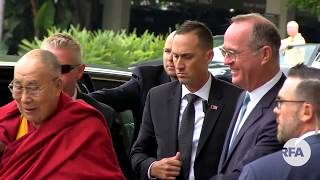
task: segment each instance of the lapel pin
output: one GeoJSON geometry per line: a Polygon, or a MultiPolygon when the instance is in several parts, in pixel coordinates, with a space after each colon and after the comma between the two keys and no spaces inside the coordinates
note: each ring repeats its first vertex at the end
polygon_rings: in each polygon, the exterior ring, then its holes
{"type": "Polygon", "coordinates": [[[218,108],[218,106],[214,105],[210,105],[210,109],[213,110],[217,110],[218,108]]]}

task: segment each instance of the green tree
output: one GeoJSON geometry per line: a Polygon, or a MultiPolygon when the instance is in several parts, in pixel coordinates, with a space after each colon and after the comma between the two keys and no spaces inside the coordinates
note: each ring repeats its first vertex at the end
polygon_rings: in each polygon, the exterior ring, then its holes
{"type": "Polygon", "coordinates": [[[288,2],[289,6],[298,8],[300,10],[308,11],[315,15],[316,15],[320,16],[320,0],[288,0],[288,2]]]}

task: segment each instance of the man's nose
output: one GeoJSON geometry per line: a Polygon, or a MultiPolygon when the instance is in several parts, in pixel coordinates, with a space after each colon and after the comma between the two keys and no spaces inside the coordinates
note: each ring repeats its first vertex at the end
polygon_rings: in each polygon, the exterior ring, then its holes
{"type": "Polygon", "coordinates": [[[173,62],[173,54],[171,52],[168,56],[168,60],[169,62],[173,62]]]}
{"type": "Polygon", "coordinates": [[[177,58],[173,61],[175,61],[174,65],[176,69],[182,69],[184,66],[182,61],[180,57],[177,58]]]}
{"type": "Polygon", "coordinates": [[[273,111],[277,116],[279,114],[279,110],[277,106],[276,105],[273,109],[273,111]]]}
{"type": "Polygon", "coordinates": [[[234,59],[227,55],[224,57],[224,65],[229,65],[235,62],[234,59]]]}
{"type": "Polygon", "coordinates": [[[30,93],[25,89],[24,89],[21,95],[21,99],[20,97],[21,101],[21,102],[26,103],[30,102],[32,99],[30,93]]]}

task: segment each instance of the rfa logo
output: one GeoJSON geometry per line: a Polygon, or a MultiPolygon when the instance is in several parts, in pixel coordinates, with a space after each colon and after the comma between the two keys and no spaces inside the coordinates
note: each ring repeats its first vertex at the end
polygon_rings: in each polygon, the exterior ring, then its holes
{"type": "Polygon", "coordinates": [[[282,155],[284,159],[289,165],[294,166],[301,166],[305,164],[309,159],[311,155],[311,150],[309,144],[305,141],[306,140],[295,138],[288,140],[285,144],[282,151],[282,155]]]}

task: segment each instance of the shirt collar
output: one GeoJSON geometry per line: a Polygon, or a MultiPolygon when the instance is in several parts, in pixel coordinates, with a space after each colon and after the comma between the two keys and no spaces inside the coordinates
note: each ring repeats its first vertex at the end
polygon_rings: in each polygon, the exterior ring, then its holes
{"type": "MultiPolygon", "coordinates": [[[[210,74],[209,77],[209,79],[207,81],[199,90],[194,93],[191,94],[194,94],[198,96],[199,97],[203,99],[201,100],[206,100],[208,101],[209,94],[212,82],[212,78],[210,74]]],[[[183,83],[182,86],[182,93],[181,98],[184,98],[187,94],[192,93],[187,89],[186,87],[183,83]]]]}
{"type": "Polygon", "coordinates": [[[248,94],[249,92],[250,100],[253,101],[258,101],[256,102],[260,101],[261,98],[276,84],[280,79],[282,75],[282,73],[281,71],[277,71],[279,72],[270,80],[261,86],[250,92],[247,91],[248,94]]]}
{"type": "Polygon", "coordinates": [[[320,133],[319,130],[315,131],[317,130],[313,131],[310,131],[305,133],[299,137],[297,141],[301,141],[299,140],[304,139],[310,136],[315,135],[320,133]]]}

